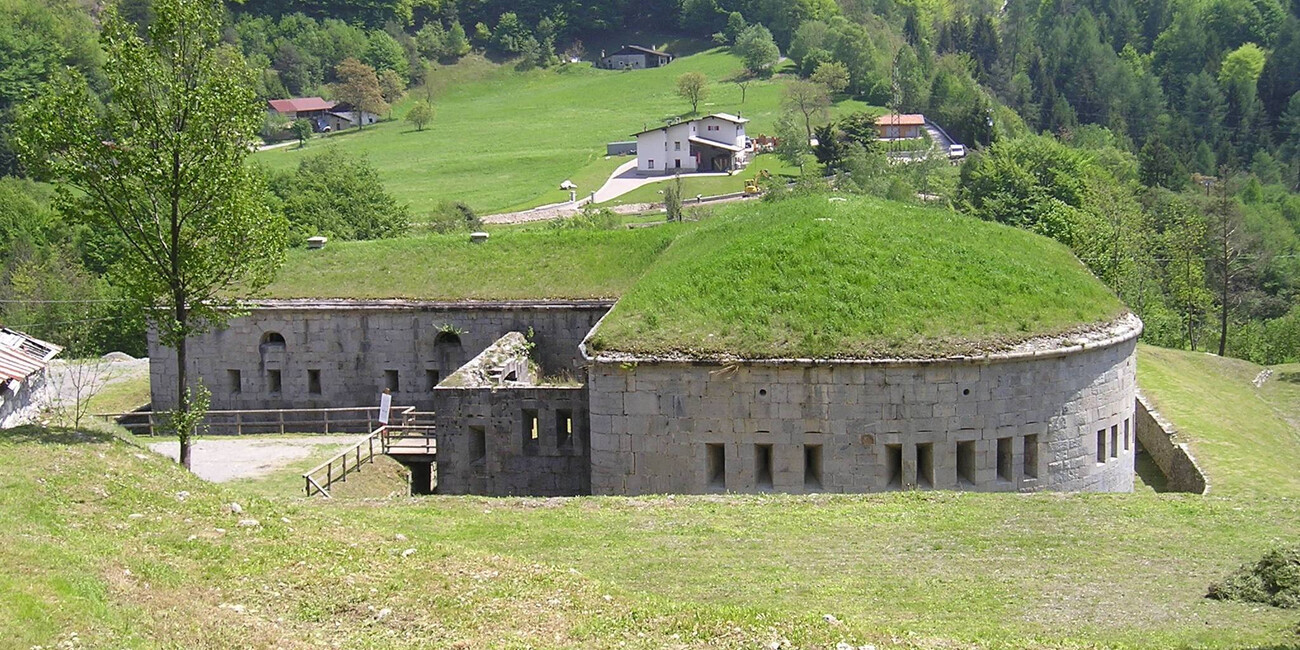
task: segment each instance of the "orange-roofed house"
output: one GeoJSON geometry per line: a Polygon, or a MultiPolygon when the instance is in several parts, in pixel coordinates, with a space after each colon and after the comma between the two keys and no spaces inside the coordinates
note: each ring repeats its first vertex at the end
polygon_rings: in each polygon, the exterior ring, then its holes
{"type": "Polygon", "coordinates": [[[877,134],[880,139],[886,139],[891,140],[921,138],[925,123],[925,117],[921,114],[887,114],[876,119],[877,134]]]}

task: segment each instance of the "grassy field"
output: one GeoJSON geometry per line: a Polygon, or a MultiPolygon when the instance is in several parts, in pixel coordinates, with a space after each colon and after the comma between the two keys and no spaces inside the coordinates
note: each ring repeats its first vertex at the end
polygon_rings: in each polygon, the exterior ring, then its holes
{"type": "Polygon", "coordinates": [[[303,297],[470,299],[587,298],[621,296],[685,226],[667,225],[653,228],[601,231],[569,229],[496,230],[485,244],[472,244],[464,233],[361,242],[332,243],[322,251],[292,250],[277,280],[268,289],[269,295],[279,298],[303,297]]]}
{"type": "MultiPolygon", "coordinates": [[[[462,200],[483,213],[511,211],[569,199],[568,192],[557,189],[564,179],[574,180],[581,196],[598,188],[625,158],[606,158],[605,143],[630,139],[631,134],[670,118],[685,117],[691,107],[674,93],[676,78],[687,71],[702,71],[711,80],[710,95],[699,111],[739,113],[751,119],[750,134],[769,133],[780,110],[781,79],[750,83],[742,103],[740,88],[731,82],[742,69],[738,58],[719,48],[679,59],[664,68],[624,72],[593,69],[588,63],[522,73],[475,57],[435,70],[427,90],[415,89],[394,110],[395,121],[312,141],[305,150],[292,147],[258,153],[253,159],[273,169],[290,169],[312,152],[330,144],[367,157],[378,167],[389,191],[412,207],[416,220],[440,200],[462,200]],[[415,100],[431,94],[438,114],[422,133],[400,120],[415,100]]],[[[865,109],[867,105],[845,100],[834,107],[836,113],[865,109]]]]}
{"type": "Polygon", "coordinates": [[[591,341],[596,349],[648,354],[735,355],[759,357],[922,355],[974,352],[1117,317],[1123,305],[1060,244],[1033,234],[936,209],[915,208],[876,199],[853,198],[836,202],[823,195],[772,203],[749,203],[717,209],[714,218],[681,235],[612,310],[591,341]]]}
{"type": "Polygon", "coordinates": [[[542,499],[500,499],[449,497],[325,500],[262,496],[237,486],[206,485],[165,460],[115,438],[26,428],[0,432],[0,619],[3,647],[226,648],[748,648],[759,647],[830,648],[841,642],[891,648],[1245,648],[1279,650],[1298,647],[1297,612],[1205,599],[1207,584],[1300,532],[1300,501],[1292,483],[1276,483],[1275,469],[1300,452],[1300,403],[1282,369],[1262,391],[1245,384],[1259,369],[1207,356],[1145,348],[1140,349],[1140,378],[1189,437],[1217,487],[1209,497],[1143,492],[1130,495],[903,493],[855,496],[735,496],[542,499]],[[1217,407],[1256,415],[1251,437],[1281,458],[1218,456],[1238,440],[1236,426],[1181,418],[1216,391],[1217,407]],[[243,515],[228,513],[231,500],[244,505],[243,515]],[[239,526],[241,518],[256,518],[259,526],[239,526]]]}

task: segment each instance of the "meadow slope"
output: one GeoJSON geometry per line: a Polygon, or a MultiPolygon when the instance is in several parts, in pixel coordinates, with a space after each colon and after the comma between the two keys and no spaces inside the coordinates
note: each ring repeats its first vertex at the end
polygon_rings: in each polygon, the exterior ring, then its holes
{"type": "MultiPolygon", "coordinates": [[[[1278,650],[1297,647],[1296,612],[1205,599],[1206,585],[1271,547],[1300,534],[1300,504],[1292,484],[1277,483],[1271,459],[1250,456],[1211,479],[1224,488],[1206,496],[1141,492],[1129,495],[903,493],[855,496],[744,496],[530,499],[442,497],[316,501],[200,482],[177,467],[118,438],[26,428],[0,433],[0,542],[6,550],[0,576],[0,646],[23,648],[65,642],[73,647],[348,648],[486,647],[681,648],[755,647],[787,640],[792,648],[828,648],[842,642],[890,648],[1249,648],[1278,650]],[[243,515],[228,512],[231,501],[242,503],[243,515]]],[[[1246,391],[1250,369],[1212,357],[1142,347],[1140,379],[1174,418],[1222,386],[1220,407],[1254,411],[1258,423],[1252,435],[1285,459],[1300,453],[1296,425],[1300,412],[1293,379],[1246,391]],[[1187,388],[1169,388],[1160,376],[1179,375],[1187,388]]],[[[1220,453],[1239,437],[1233,426],[1200,427],[1191,418],[1181,423],[1213,473],[1220,453]]]]}

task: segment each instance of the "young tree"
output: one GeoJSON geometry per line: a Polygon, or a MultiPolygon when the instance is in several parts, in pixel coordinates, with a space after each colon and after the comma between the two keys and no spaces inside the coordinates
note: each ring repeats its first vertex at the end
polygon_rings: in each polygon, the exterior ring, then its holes
{"type": "Polygon", "coordinates": [[[291,130],[295,137],[299,142],[299,148],[304,148],[306,142],[313,134],[313,128],[311,122],[306,119],[301,118],[294,121],[291,126],[291,130]]]}
{"type": "Polygon", "coordinates": [[[745,103],[748,85],[754,80],[747,76],[737,77],[733,82],[742,90],[742,104],[745,103]]]}
{"type": "Polygon", "coordinates": [[[810,79],[814,83],[820,84],[832,93],[842,92],[850,84],[850,77],[848,69],[843,63],[835,61],[819,63],[810,79]]]}
{"type": "Polygon", "coordinates": [[[359,129],[364,127],[363,111],[381,115],[387,112],[388,106],[384,100],[378,78],[374,69],[353,58],[346,58],[336,67],[334,72],[339,81],[334,87],[335,97],[352,107],[359,129]]]}
{"type": "Polygon", "coordinates": [[[783,107],[789,111],[797,111],[803,118],[806,135],[808,140],[812,140],[813,121],[825,119],[831,103],[826,87],[817,83],[801,80],[796,80],[787,83],[784,90],[783,107]]]}
{"type": "Polygon", "coordinates": [[[728,43],[734,44],[741,33],[746,29],[747,25],[743,15],[737,11],[733,11],[728,14],[726,26],[723,32],[728,43]]]}
{"type": "Polygon", "coordinates": [[[207,406],[207,392],[201,385],[192,387],[188,373],[187,344],[190,336],[226,322],[239,299],[265,287],[283,259],[286,224],[269,210],[261,176],[245,162],[264,112],[253,91],[254,75],[237,51],[222,43],[220,29],[223,7],[214,0],[157,0],[152,4],[155,16],[143,35],[111,6],[104,13],[102,38],[107,57],[108,104],[99,111],[83,75],[68,70],[50,83],[20,114],[20,146],[29,168],[59,183],[64,210],[94,228],[115,231],[128,245],[129,255],[112,269],[112,277],[124,295],[150,316],[163,344],[175,350],[176,406],[169,423],[180,441],[180,463],[191,466],[191,437],[207,406]]]}
{"type": "Polygon", "coordinates": [[[810,141],[798,125],[796,115],[792,112],[787,111],[780,116],[775,124],[775,136],[777,140],[775,152],[780,159],[787,164],[798,167],[801,175],[803,175],[806,156],[811,152],[810,141]]]}
{"type": "Polygon", "coordinates": [[[1243,270],[1242,258],[1244,249],[1241,208],[1232,189],[1232,171],[1225,166],[1220,168],[1219,179],[1212,181],[1213,191],[1209,212],[1211,258],[1216,274],[1215,281],[1219,304],[1219,317],[1220,333],[1218,356],[1225,356],[1227,344],[1229,313],[1234,281],[1243,270]]]}
{"type": "Polygon", "coordinates": [[[767,28],[760,24],[755,24],[744,29],[736,39],[733,49],[741,58],[747,71],[753,74],[768,74],[779,59],[780,53],[771,33],[767,28]]]}
{"type": "Polygon", "coordinates": [[[406,120],[415,126],[418,131],[422,131],[426,124],[430,122],[434,116],[434,110],[431,104],[427,101],[423,100],[418,100],[408,112],[406,116],[406,120]]]}
{"type": "Polygon", "coordinates": [[[664,202],[666,213],[666,220],[670,222],[678,222],[682,221],[683,213],[683,200],[681,180],[680,175],[677,175],[672,182],[667,185],[664,191],[664,202]]]}
{"type": "Polygon", "coordinates": [[[385,69],[379,75],[379,84],[382,98],[389,107],[397,102],[405,95],[406,89],[406,85],[401,76],[391,69],[385,69]]]}
{"type": "Polygon", "coordinates": [[[676,84],[676,91],[678,95],[691,103],[692,115],[697,112],[699,103],[707,97],[709,91],[707,79],[704,74],[697,71],[685,73],[678,77],[676,84]]]}

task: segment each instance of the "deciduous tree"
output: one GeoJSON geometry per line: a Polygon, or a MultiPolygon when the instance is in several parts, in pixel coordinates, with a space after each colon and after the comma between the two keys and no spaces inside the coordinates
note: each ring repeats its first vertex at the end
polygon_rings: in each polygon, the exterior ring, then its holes
{"type": "Polygon", "coordinates": [[[359,129],[364,127],[363,111],[378,114],[386,113],[388,109],[374,68],[364,64],[352,57],[342,61],[334,70],[339,81],[334,87],[335,97],[352,107],[359,129]]]}
{"type": "Polygon", "coordinates": [[[802,116],[807,139],[812,140],[813,121],[825,119],[831,102],[826,87],[817,83],[801,80],[795,80],[786,84],[782,104],[788,110],[797,112],[802,116]]]}
{"type": "Polygon", "coordinates": [[[265,287],[283,259],[286,227],[268,208],[262,178],[245,162],[264,113],[253,91],[254,75],[237,52],[222,43],[220,29],[223,6],[212,0],[155,0],[153,20],[143,35],[111,6],[105,11],[102,38],[107,55],[108,103],[99,111],[82,74],[68,70],[48,84],[20,116],[20,146],[29,168],[58,183],[64,210],[94,228],[114,230],[128,243],[128,255],[111,272],[124,295],[150,316],[163,344],[175,349],[176,407],[168,419],[180,442],[180,463],[191,466],[191,436],[207,405],[207,391],[189,382],[187,348],[189,337],[228,320],[239,299],[265,287]]]}
{"type": "Polygon", "coordinates": [[[829,92],[834,93],[842,92],[850,84],[850,76],[847,66],[840,62],[832,61],[820,63],[810,78],[812,82],[823,85],[829,92]]]}
{"type": "Polygon", "coordinates": [[[691,103],[691,111],[694,115],[698,110],[699,103],[707,97],[709,91],[707,78],[702,72],[692,71],[679,76],[676,83],[676,91],[678,95],[691,103]]]}
{"type": "Polygon", "coordinates": [[[410,123],[416,126],[417,131],[421,131],[434,118],[434,110],[431,104],[427,101],[423,100],[418,100],[408,112],[405,119],[410,123]]]}
{"type": "Polygon", "coordinates": [[[744,29],[737,38],[733,47],[737,55],[741,57],[746,69],[753,74],[768,74],[780,58],[780,53],[771,33],[767,28],[760,24],[755,24],[744,29]]]}

